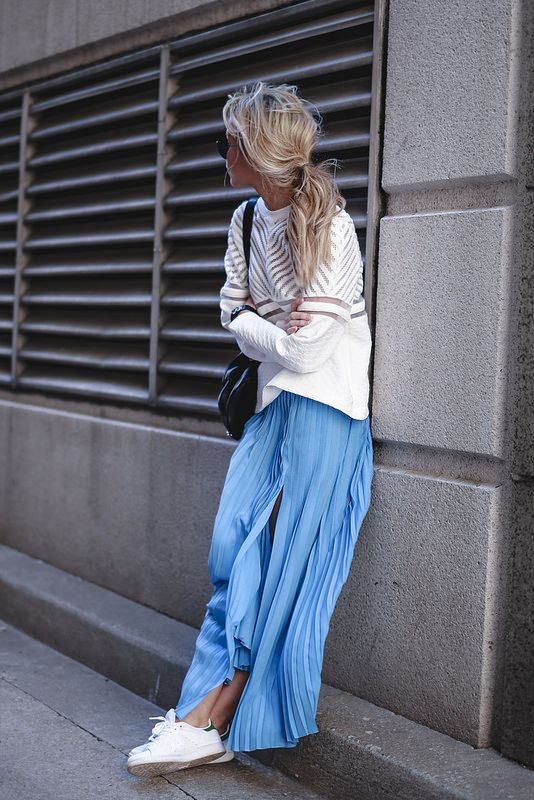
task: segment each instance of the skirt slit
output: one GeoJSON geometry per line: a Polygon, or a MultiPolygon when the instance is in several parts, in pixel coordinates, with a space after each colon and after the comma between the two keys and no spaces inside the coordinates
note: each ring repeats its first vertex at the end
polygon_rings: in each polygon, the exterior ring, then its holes
{"type": "Polygon", "coordinates": [[[237,668],[250,671],[231,725],[227,746],[238,751],[297,746],[300,737],[319,731],[315,719],[319,696],[324,646],[335,604],[349,571],[360,527],[370,504],[373,473],[373,450],[369,416],[365,420],[354,419],[329,405],[283,390],[269,405],[249,419],[231,457],[213,529],[208,565],[213,590],[175,710],[181,719],[216,686],[230,683],[237,668]],[[271,545],[269,520],[282,491],[271,545]]]}

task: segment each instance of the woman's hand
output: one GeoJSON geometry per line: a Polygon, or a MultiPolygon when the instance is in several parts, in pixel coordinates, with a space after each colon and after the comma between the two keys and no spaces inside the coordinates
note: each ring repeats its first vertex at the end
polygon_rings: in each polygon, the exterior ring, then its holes
{"type": "Polygon", "coordinates": [[[311,321],[311,314],[307,312],[301,312],[297,310],[298,306],[306,299],[303,296],[299,295],[292,301],[291,310],[286,323],[286,333],[291,334],[307,324],[311,321]]]}
{"type": "MultiPolygon", "coordinates": [[[[282,321],[282,326],[286,331],[286,333],[291,334],[307,324],[311,321],[311,314],[307,312],[300,312],[296,309],[306,298],[299,294],[292,302],[290,312],[287,320],[282,321]]],[[[250,305],[256,308],[255,304],[250,295],[245,302],[250,305]]],[[[248,313],[244,310],[239,312],[238,316],[243,313],[248,313]]]]}

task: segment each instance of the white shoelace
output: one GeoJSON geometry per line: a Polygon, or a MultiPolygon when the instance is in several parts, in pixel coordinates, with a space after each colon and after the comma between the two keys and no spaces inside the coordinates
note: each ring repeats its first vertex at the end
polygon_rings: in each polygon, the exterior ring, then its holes
{"type": "Polygon", "coordinates": [[[153,717],[149,717],[149,719],[154,720],[162,720],[153,727],[152,732],[147,741],[151,741],[155,740],[159,736],[174,731],[178,727],[180,727],[180,722],[169,721],[165,717],[161,716],[157,716],[153,717]]]}

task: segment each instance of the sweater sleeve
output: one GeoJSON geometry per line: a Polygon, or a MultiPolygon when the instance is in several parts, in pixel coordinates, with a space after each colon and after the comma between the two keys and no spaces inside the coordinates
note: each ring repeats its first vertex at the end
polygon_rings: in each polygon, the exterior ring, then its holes
{"type": "MultiPolygon", "coordinates": [[[[254,345],[253,341],[230,328],[230,322],[231,312],[234,307],[246,303],[253,304],[248,285],[248,269],[246,263],[242,241],[243,219],[246,200],[234,210],[228,232],[227,248],[224,259],[224,264],[226,275],[226,280],[220,291],[220,313],[221,325],[232,333],[241,351],[250,358],[260,361],[265,361],[268,357],[263,349],[259,349],[254,345]]],[[[239,317],[248,316],[257,316],[252,312],[245,312],[239,317]]]]}
{"type": "MultiPolygon", "coordinates": [[[[305,299],[298,308],[311,314],[312,320],[293,334],[287,334],[283,329],[251,312],[243,312],[232,322],[226,322],[225,327],[233,332],[243,352],[250,346],[256,354],[252,358],[273,361],[291,370],[302,373],[316,371],[334,353],[350,319],[352,306],[363,285],[362,274],[363,266],[355,228],[348,214],[338,214],[332,222],[330,235],[331,239],[331,257],[329,263],[321,265],[313,282],[301,290],[305,299]]],[[[245,258],[231,235],[232,226],[229,233],[229,253],[232,239],[233,255],[237,254],[238,264],[224,262],[237,287],[236,275],[239,268],[239,258],[245,258]]],[[[248,295],[248,286],[241,280],[241,291],[248,295]]],[[[245,301],[241,295],[232,306],[245,301]]],[[[244,274],[246,279],[246,263],[244,263],[244,274]]]]}

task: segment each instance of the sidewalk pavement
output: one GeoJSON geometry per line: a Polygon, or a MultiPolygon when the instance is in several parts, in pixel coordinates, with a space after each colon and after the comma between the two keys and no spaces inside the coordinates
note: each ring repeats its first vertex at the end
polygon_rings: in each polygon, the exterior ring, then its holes
{"type": "Polygon", "coordinates": [[[25,800],[127,800],[153,797],[163,800],[324,800],[321,796],[243,753],[236,754],[235,760],[223,764],[195,767],[164,776],[147,779],[133,777],[125,770],[128,751],[148,738],[154,723],[149,717],[163,714],[169,709],[161,709],[78,662],[37,641],[8,624],[0,621],[0,798],[17,797],[25,800]]]}

